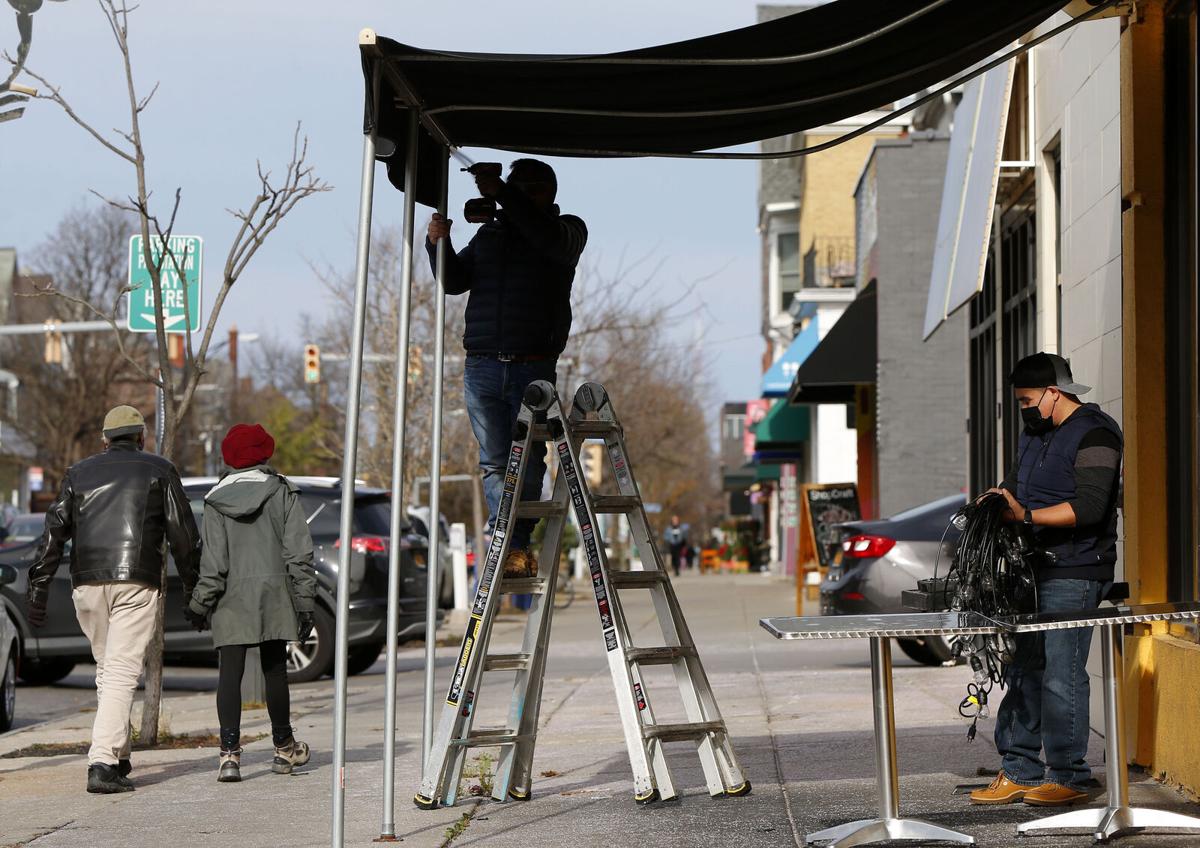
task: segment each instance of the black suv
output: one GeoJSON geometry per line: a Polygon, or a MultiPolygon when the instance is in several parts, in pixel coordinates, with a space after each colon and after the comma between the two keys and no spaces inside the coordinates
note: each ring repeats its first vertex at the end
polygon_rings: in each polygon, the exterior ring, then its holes
{"type": "MultiPolygon", "coordinates": [[[[29,573],[40,538],[44,515],[25,515],[14,520],[10,537],[0,549],[0,562],[11,564],[18,570],[18,580],[0,588],[0,602],[9,609],[20,630],[21,650],[20,678],[31,683],[51,683],[68,675],[76,663],[92,661],[90,647],[75,618],[68,564],[65,560],[51,585],[48,623],[34,632],[27,623],[25,598],[29,573]]],[[[390,497],[388,491],[358,486],[355,491],[355,509],[351,559],[348,672],[358,674],[373,665],[385,643],[390,519],[390,497]]],[[[288,645],[289,680],[304,683],[332,673],[341,498],[340,479],[295,477],[313,541],[317,588],[314,631],[308,642],[288,645]]],[[[427,540],[407,529],[401,540],[399,638],[423,635],[425,627],[427,540]]],[[[216,657],[209,632],[195,632],[183,616],[183,589],[173,561],[168,557],[165,635],[165,660],[180,664],[214,663],[216,657]]],[[[203,499],[217,478],[184,478],[183,482],[199,526],[202,521],[203,499]]]]}

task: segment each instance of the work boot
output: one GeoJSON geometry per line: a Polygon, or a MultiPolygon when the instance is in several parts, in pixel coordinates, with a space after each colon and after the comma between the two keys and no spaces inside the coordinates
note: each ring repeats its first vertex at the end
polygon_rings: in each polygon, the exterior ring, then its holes
{"type": "Polygon", "coordinates": [[[970,803],[978,805],[999,805],[1019,802],[1026,797],[1028,792],[1033,791],[1033,787],[1023,786],[1012,782],[1001,770],[989,786],[983,789],[976,789],[970,793],[970,803]]]}
{"type": "Polygon", "coordinates": [[[503,568],[503,576],[509,578],[527,578],[536,576],[538,569],[537,557],[528,549],[509,550],[503,568]]]}
{"type": "Polygon", "coordinates": [[[219,756],[219,765],[218,782],[240,782],[240,757],[243,749],[239,747],[233,750],[221,750],[219,756]]]}
{"type": "Polygon", "coordinates": [[[1049,807],[1058,806],[1068,806],[1088,800],[1088,794],[1082,790],[1055,783],[1046,783],[1025,792],[1023,800],[1026,804],[1049,807]]]}
{"type": "Polygon", "coordinates": [[[292,774],[293,768],[305,765],[309,761],[310,755],[309,746],[305,743],[297,741],[292,737],[285,745],[275,745],[275,755],[272,766],[272,771],[278,774],[292,774]]]}
{"type": "Polygon", "coordinates": [[[87,792],[94,794],[113,794],[134,791],[134,787],[132,783],[120,775],[116,766],[103,763],[96,763],[89,766],[88,773],[87,792]]]}
{"type": "Polygon", "coordinates": [[[127,778],[132,771],[132,766],[130,758],[119,759],[117,770],[120,777],[127,778]]]}

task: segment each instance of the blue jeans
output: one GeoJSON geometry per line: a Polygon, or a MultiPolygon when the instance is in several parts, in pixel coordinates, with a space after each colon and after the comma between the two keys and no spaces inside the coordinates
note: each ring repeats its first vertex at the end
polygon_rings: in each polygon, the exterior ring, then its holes
{"type": "MultiPolygon", "coordinates": [[[[1005,679],[1007,690],[996,716],[995,744],[1002,757],[1002,769],[1012,782],[1029,787],[1048,782],[1081,789],[1092,774],[1086,760],[1089,735],[1089,706],[1090,682],[1086,667],[1093,628],[1073,628],[1018,635],[1015,661],[1008,668],[1005,679]],[[1044,749],[1045,762],[1040,758],[1044,749]]],[[[1038,583],[1038,612],[1063,612],[1095,609],[1099,604],[1105,584],[1095,580],[1075,579],[1051,579],[1038,583]]]]}
{"type": "MultiPolygon", "coordinates": [[[[537,380],[556,383],[556,359],[531,362],[503,362],[491,357],[467,355],[464,373],[465,403],[472,427],[479,445],[479,465],[482,471],[484,495],[488,508],[488,531],[494,526],[503,486],[514,425],[517,419],[523,394],[528,385],[537,380]]],[[[540,500],[545,469],[546,446],[544,442],[534,440],[528,454],[521,500],[540,500]]],[[[515,524],[510,543],[510,551],[528,547],[535,521],[523,520],[515,524]]]]}

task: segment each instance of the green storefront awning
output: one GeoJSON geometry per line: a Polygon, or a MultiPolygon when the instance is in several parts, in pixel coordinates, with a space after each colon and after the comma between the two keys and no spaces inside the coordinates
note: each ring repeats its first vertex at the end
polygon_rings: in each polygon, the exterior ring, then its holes
{"type": "Polygon", "coordinates": [[[808,442],[811,436],[810,417],[810,408],[790,404],[785,400],[774,404],[764,417],[755,427],[755,450],[770,450],[785,446],[792,446],[808,442]]]}
{"type": "Polygon", "coordinates": [[[760,464],[755,466],[755,482],[770,481],[776,481],[780,479],[781,473],[781,468],[780,464],[760,464]]]}

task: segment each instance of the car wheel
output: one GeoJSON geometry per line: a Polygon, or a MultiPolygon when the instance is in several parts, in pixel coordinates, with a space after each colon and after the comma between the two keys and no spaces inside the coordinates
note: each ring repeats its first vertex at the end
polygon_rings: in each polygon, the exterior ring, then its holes
{"type": "Polygon", "coordinates": [[[0,681],[0,732],[8,731],[12,726],[15,714],[15,696],[16,666],[15,657],[17,650],[17,646],[13,645],[0,681]]]}
{"type": "Polygon", "coordinates": [[[48,658],[36,660],[25,659],[21,664],[19,674],[20,679],[32,685],[44,685],[56,683],[69,675],[76,665],[75,661],[69,658],[48,658]]]}
{"type": "Polygon", "coordinates": [[[950,660],[953,656],[949,645],[943,637],[935,636],[925,636],[920,638],[906,639],[896,639],[897,643],[903,652],[911,659],[923,665],[940,666],[950,660]]]}
{"type": "Polygon", "coordinates": [[[364,672],[374,665],[384,647],[384,642],[373,642],[367,644],[353,647],[349,650],[347,668],[349,675],[356,675],[364,672]]]}
{"type": "Polygon", "coordinates": [[[316,680],[332,671],[334,643],[334,621],[331,615],[319,606],[313,610],[314,626],[312,633],[304,643],[290,642],[287,646],[287,666],[289,683],[302,683],[316,680]]]}

